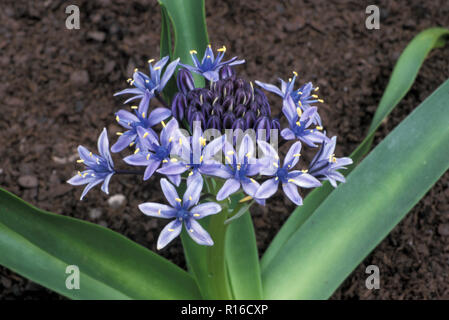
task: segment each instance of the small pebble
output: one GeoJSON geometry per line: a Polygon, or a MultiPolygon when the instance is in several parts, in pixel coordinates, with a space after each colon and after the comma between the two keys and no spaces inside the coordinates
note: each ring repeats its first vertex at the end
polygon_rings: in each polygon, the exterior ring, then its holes
{"type": "Polygon", "coordinates": [[[122,194],[118,194],[111,196],[107,201],[108,204],[111,208],[115,209],[119,208],[124,205],[126,201],[126,197],[122,194]]]}
{"type": "Polygon", "coordinates": [[[38,180],[35,176],[31,175],[24,175],[20,177],[19,177],[18,181],[19,185],[23,187],[24,188],[34,188],[38,186],[38,180]]]}

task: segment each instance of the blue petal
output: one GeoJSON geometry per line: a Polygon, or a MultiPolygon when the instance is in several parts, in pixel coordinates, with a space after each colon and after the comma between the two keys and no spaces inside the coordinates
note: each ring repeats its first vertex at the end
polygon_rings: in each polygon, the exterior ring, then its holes
{"type": "Polygon", "coordinates": [[[161,232],[158,239],[157,245],[157,249],[159,250],[163,248],[175,238],[179,235],[182,229],[182,223],[178,220],[177,219],[167,224],[161,232]]]}
{"type": "Polygon", "coordinates": [[[162,218],[172,218],[176,216],[177,212],[177,210],[167,205],[156,203],[150,202],[146,202],[148,203],[143,203],[138,206],[138,207],[145,215],[162,218]]]}

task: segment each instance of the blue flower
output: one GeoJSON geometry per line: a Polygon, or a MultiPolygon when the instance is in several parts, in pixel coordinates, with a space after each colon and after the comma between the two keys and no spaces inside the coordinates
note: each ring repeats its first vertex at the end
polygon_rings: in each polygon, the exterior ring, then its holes
{"type": "MultiPolygon", "coordinates": [[[[123,160],[127,163],[134,166],[146,166],[143,179],[145,180],[149,179],[160,166],[160,165],[169,163],[170,155],[176,154],[176,150],[179,139],[177,139],[177,135],[179,127],[176,119],[172,119],[164,126],[160,134],[160,139],[154,135],[147,129],[140,127],[137,128],[137,133],[140,140],[141,148],[137,148],[134,154],[126,157],[123,160]]],[[[168,178],[178,186],[180,182],[180,174],[169,174],[168,178]]]]}
{"type": "Polygon", "coordinates": [[[260,186],[258,182],[251,177],[259,173],[262,164],[254,157],[254,145],[250,135],[244,135],[237,153],[229,142],[225,142],[225,159],[226,164],[207,173],[207,174],[225,179],[227,180],[217,194],[217,200],[221,201],[228,197],[232,194],[236,192],[242,187],[244,192],[256,200],[259,204],[264,204],[266,200],[262,200],[255,197],[256,192],[260,186]]]}
{"type": "Polygon", "coordinates": [[[313,124],[314,115],[318,112],[316,107],[311,107],[303,112],[300,107],[295,107],[294,103],[291,97],[287,97],[283,102],[283,106],[282,110],[287,119],[289,124],[289,128],[286,128],[281,131],[281,135],[284,139],[289,140],[298,139],[311,147],[317,147],[316,143],[320,144],[321,143],[328,140],[325,134],[320,131],[324,129],[319,126],[312,128],[309,127],[313,124]]]}
{"type": "Polygon", "coordinates": [[[197,53],[195,50],[191,50],[190,52],[194,66],[187,65],[185,64],[181,64],[182,66],[191,71],[201,75],[208,80],[214,82],[219,80],[219,72],[222,67],[226,65],[232,66],[241,64],[245,63],[245,60],[236,60],[237,56],[227,61],[222,62],[222,60],[226,51],[226,47],[224,46],[216,51],[220,52],[215,59],[213,51],[209,44],[205,51],[202,61],[200,62],[197,57],[197,53]]]}
{"type": "Polygon", "coordinates": [[[201,245],[212,246],[214,242],[208,233],[197,221],[207,216],[219,213],[222,209],[220,205],[213,202],[209,202],[197,205],[200,197],[203,186],[203,179],[195,179],[188,185],[186,190],[182,199],[179,197],[175,187],[164,178],[160,182],[164,195],[171,206],[151,202],[140,204],[139,209],[145,214],[149,216],[170,219],[174,219],[164,227],[159,236],[157,244],[158,251],[163,248],[181,233],[183,223],[190,237],[196,242],[201,245]]]}
{"type": "Polygon", "coordinates": [[[257,198],[265,199],[271,197],[278,189],[279,183],[282,183],[283,190],[289,199],[297,205],[302,205],[302,199],[298,191],[298,187],[309,188],[317,187],[321,185],[320,181],[311,175],[305,170],[293,170],[300,158],[301,144],[299,141],[295,142],[290,148],[284,160],[283,166],[281,166],[278,154],[270,144],[262,140],[258,140],[258,144],[265,156],[261,161],[265,164],[259,174],[274,177],[262,183],[256,194],[257,198]]]}
{"type": "Polygon", "coordinates": [[[86,148],[82,146],[77,147],[80,158],[79,163],[84,163],[87,170],[80,172],[76,175],[67,181],[69,184],[76,185],[80,185],[87,184],[81,196],[80,200],[82,200],[89,190],[95,186],[103,182],[101,189],[107,194],[109,193],[108,188],[109,182],[113,174],[115,173],[114,166],[109,150],[109,144],[106,127],[104,128],[98,140],[98,150],[101,155],[94,154],[86,148]]]}
{"type": "Polygon", "coordinates": [[[158,173],[169,175],[178,175],[190,170],[187,183],[196,178],[201,178],[201,174],[208,174],[221,167],[221,164],[212,158],[219,152],[222,151],[225,140],[224,141],[224,136],[217,138],[206,144],[206,140],[203,135],[199,122],[194,122],[193,136],[190,138],[185,137],[181,138],[181,147],[178,154],[179,158],[172,158],[167,165],[157,170],[158,173]]]}
{"type": "MultiPolygon", "coordinates": [[[[256,84],[268,91],[272,92],[280,96],[285,100],[289,97],[293,98],[294,105],[298,105],[303,112],[310,108],[312,103],[320,102],[321,104],[323,101],[314,92],[318,91],[318,87],[313,87],[312,83],[309,82],[303,85],[298,89],[294,91],[294,86],[297,75],[294,71],[294,76],[287,82],[281,79],[279,79],[281,83],[281,89],[280,89],[274,85],[257,81],[255,80],[256,84]]],[[[322,124],[321,119],[318,113],[315,113],[313,118],[314,124],[321,126],[322,124]]]]}
{"type": "Polygon", "coordinates": [[[337,181],[341,182],[345,182],[345,177],[340,173],[336,170],[342,169],[346,169],[345,165],[346,166],[352,164],[353,162],[350,158],[346,157],[340,158],[336,158],[334,152],[336,144],[336,135],[329,140],[329,141],[324,143],[319,150],[313,159],[310,164],[309,171],[310,174],[321,180],[329,180],[329,181],[333,187],[337,187],[337,181]]]}
{"type": "Polygon", "coordinates": [[[141,148],[140,144],[140,140],[137,133],[137,128],[145,128],[152,136],[157,137],[156,133],[150,128],[171,116],[171,110],[162,107],[154,109],[149,115],[148,112],[149,102],[151,96],[149,92],[146,92],[140,102],[138,107],[134,106],[131,108],[135,109],[134,113],[122,109],[115,113],[116,120],[120,125],[128,130],[123,133],[118,132],[119,137],[115,144],[111,147],[111,151],[115,153],[123,150],[128,146],[136,145],[137,148],[141,148]]]}
{"type": "Polygon", "coordinates": [[[136,99],[142,98],[147,91],[150,95],[150,99],[157,94],[161,93],[170,78],[173,74],[179,62],[179,58],[170,63],[166,68],[162,75],[162,69],[167,63],[170,57],[166,56],[159,61],[153,66],[152,63],[154,59],[148,60],[149,66],[150,76],[138,71],[137,67],[134,71],[133,79],[128,79],[129,84],[135,87],[131,89],[126,89],[114,94],[114,96],[118,95],[127,94],[133,94],[134,96],[126,100],[125,103],[129,102],[136,99]]]}

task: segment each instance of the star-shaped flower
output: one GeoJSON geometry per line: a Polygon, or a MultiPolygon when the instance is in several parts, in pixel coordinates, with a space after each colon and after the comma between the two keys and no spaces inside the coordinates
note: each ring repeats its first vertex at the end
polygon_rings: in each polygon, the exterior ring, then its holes
{"type": "Polygon", "coordinates": [[[89,190],[95,186],[103,182],[101,189],[107,194],[109,193],[108,188],[109,182],[113,174],[115,173],[114,166],[109,150],[109,144],[106,127],[104,128],[98,140],[98,150],[101,155],[94,154],[86,148],[82,146],[77,147],[80,158],[79,163],[83,163],[86,167],[87,170],[80,172],[76,175],[67,181],[69,184],[76,185],[80,185],[87,184],[81,196],[80,200],[82,200],[89,190]]]}
{"type": "Polygon", "coordinates": [[[262,183],[256,194],[257,198],[265,199],[271,197],[278,189],[279,183],[282,183],[283,190],[289,199],[297,205],[302,205],[302,198],[298,191],[298,187],[307,188],[313,188],[321,185],[320,181],[305,171],[293,170],[300,158],[301,144],[299,141],[294,143],[290,148],[284,160],[284,164],[281,166],[279,157],[275,149],[268,143],[258,139],[258,144],[265,156],[261,161],[266,164],[261,170],[259,174],[274,177],[262,183]]]}
{"type": "Polygon", "coordinates": [[[214,82],[219,80],[219,72],[222,67],[226,65],[232,66],[242,64],[246,61],[244,60],[236,60],[237,56],[227,61],[222,62],[222,60],[226,51],[226,47],[224,46],[218,50],[219,53],[216,59],[210,45],[209,44],[205,51],[203,58],[201,62],[198,59],[196,50],[191,50],[190,52],[194,66],[187,65],[185,64],[181,64],[182,66],[191,71],[201,75],[208,80],[214,82]]]}
{"type": "Polygon", "coordinates": [[[201,245],[212,246],[214,242],[208,233],[197,221],[207,216],[219,213],[222,209],[219,204],[212,202],[203,203],[198,205],[199,200],[203,186],[203,179],[195,179],[188,185],[182,199],[179,197],[175,187],[163,177],[160,182],[164,194],[170,206],[151,202],[140,204],[139,208],[145,215],[173,220],[164,227],[159,236],[157,244],[158,251],[163,248],[181,233],[183,223],[190,237],[196,242],[201,245]]]}
{"type": "Polygon", "coordinates": [[[314,157],[310,164],[309,171],[310,174],[321,180],[329,180],[329,181],[333,187],[337,187],[337,181],[344,183],[346,181],[344,176],[336,170],[343,169],[347,169],[344,167],[353,163],[352,159],[346,157],[340,158],[336,158],[334,153],[336,144],[337,137],[333,136],[328,142],[323,143],[316,155],[314,157]]]}
{"type": "Polygon", "coordinates": [[[162,75],[162,68],[167,64],[169,57],[167,56],[156,62],[153,67],[154,58],[148,61],[150,74],[149,76],[141,72],[136,68],[134,71],[133,78],[128,80],[129,83],[135,87],[130,89],[125,89],[113,95],[133,94],[134,96],[126,100],[125,103],[141,98],[148,92],[151,98],[157,94],[161,93],[167,83],[175,71],[180,59],[179,58],[171,62],[166,68],[162,75]]]}

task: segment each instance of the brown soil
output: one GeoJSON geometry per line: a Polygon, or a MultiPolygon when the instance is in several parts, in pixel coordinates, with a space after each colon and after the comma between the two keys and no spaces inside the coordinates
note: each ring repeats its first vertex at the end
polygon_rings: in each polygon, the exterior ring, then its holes
{"type": "MultiPolygon", "coordinates": [[[[0,185],[40,208],[100,224],[108,227],[155,251],[155,240],[165,222],[146,217],[137,211],[137,203],[162,200],[156,179],[143,183],[136,177],[114,178],[110,188],[111,194],[124,194],[129,201],[121,208],[111,209],[105,201],[109,198],[98,190],[91,192],[87,201],[79,202],[80,190],[64,183],[75,171],[74,156],[78,143],[94,148],[99,131],[106,126],[112,133],[118,129],[111,114],[121,107],[122,99],[111,96],[126,85],[125,81],[135,67],[144,67],[146,60],[159,55],[160,14],[156,0],[124,0],[72,1],[81,8],[81,30],[65,29],[65,6],[62,1],[21,1],[3,0],[0,12],[0,94],[2,98],[0,126],[0,185]]],[[[449,25],[449,7],[446,0],[432,1],[377,1],[381,11],[381,30],[365,30],[365,9],[368,4],[361,1],[278,1],[258,0],[236,1],[208,0],[207,5],[207,19],[211,42],[216,47],[226,44],[229,52],[248,60],[239,70],[248,78],[275,82],[278,76],[287,77],[295,69],[303,80],[316,82],[326,103],[320,106],[323,119],[330,134],[339,136],[338,156],[347,155],[362,141],[395,62],[407,43],[420,31],[428,27],[449,25]]],[[[334,294],[333,299],[449,299],[449,176],[447,172],[400,224],[363,262],[334,294]],[[365,289],[365,267],[371,264],[379,265],[381,273],[381,289],[372,291],[365,289]]],[[[431,53],[409,94],[383,124],[376,138],[377,143],[449,76],[449,46],[431,53]]],[[[252,208],[260,251],[262,253],[295,206],[279,194],[262,207],[252,208]]],[[[61,299],[59,295],[41,287],[4,268],[0,268],[0,299],[61,299]]],[[[184,262],[179,239],[160,254],[183,266],[184,262]]]]}

